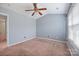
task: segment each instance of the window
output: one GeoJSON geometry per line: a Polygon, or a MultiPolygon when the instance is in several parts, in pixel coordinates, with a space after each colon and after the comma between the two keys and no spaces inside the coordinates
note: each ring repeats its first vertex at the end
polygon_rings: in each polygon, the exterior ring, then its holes
{"type": "Polygon", "coordinates": [[[79,4],[74,7],[73,8],[71,12],[68,17],[68,25],[69,29],[68,27],[69,33],[69,39],[72,40],[79,48],[79,4]]]}

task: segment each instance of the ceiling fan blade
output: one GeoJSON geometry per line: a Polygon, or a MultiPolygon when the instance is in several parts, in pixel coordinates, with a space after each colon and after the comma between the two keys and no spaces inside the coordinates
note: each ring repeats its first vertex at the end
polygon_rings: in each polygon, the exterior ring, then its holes
{"type": "Polygon", "coordinates": [[[35,13],[34,11],[32,14],[32,17],[35,13]]]}
{"type": "Polygon", "coordinates": [[[35,11],[33,10],[24,10],[27,11],[35,11]]]}
{"type": "Polygon", "coordinates": [[[41,15],[43,14],[41,12],[37,12],[41,15]]]}
{"type": "Polygon", "coordinates": [[[35,3],[33,3],[34,8],[37,8],[37,4],[35,3]]]}
{"type": "Polygon", "coordinates": [[[39,8],[41,9],[37,9],[40,10],[47,10],[47,8],[39,8]]]}

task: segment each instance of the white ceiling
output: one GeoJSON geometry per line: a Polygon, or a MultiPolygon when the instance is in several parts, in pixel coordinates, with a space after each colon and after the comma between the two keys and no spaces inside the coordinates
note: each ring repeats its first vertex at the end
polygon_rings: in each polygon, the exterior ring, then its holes
{"type": "MultiPolygon", "coordinates": [[[[39,11],[43,13],[43,15],[42,16],[46,15],[47,14],[67,14],[68,8],[69,8],[69,4],[67,3],[39,3],[37,4],[38,8],[42,8],[43,7],[48,9],[45,11],[39,11]]],[[[30,16],[34,18],[38,18],[41,17],[39,14],[36,14],[33,16],[30,15],[34,12],[32,11],[27,11],[27,12],[23,10],[33,9],[34,8],[32,3],[2,3],[4,4],[0,4],[0,6],[7,8],[8,8],[17,12],[30,16]]]]}

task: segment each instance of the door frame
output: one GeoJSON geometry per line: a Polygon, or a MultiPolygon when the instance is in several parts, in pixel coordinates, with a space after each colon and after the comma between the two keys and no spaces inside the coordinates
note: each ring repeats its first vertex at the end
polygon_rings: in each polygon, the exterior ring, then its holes
{"type": "Polygon", "coordinates": [[[6,32],[7,42],[7,46],[9,46],[9,15],[5,13],[1,12],[0,11],[0,15],[6,16],[7,17],[6,24],[6,32]]]}

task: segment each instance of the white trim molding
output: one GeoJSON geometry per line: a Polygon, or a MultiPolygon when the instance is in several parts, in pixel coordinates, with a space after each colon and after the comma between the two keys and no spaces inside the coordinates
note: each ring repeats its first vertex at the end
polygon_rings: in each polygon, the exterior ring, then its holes
{"type": "Polygon", "coordinates": [[[51,40],[63,43],[66,43],[68,41],[62,41],[55,39],[48,38],[42,37],[35,37],[38,39],[44,39],[51,40]]]}
{"type": "Polygon", "coordinates": [[[25,40],[12,44],[8,45],[10,46],[8,47],[13,46],[17,44],[23,43],[23,42],[31,40],[36,38],[37,37],[32,37],[27,39],[26,37],[25,40]]]}
{"type": "Polygon", "coordinates": [[[79,56],[79,49],[72,40],[68,39],[67,45],[71,54],[71,56],[79,56]]]}

